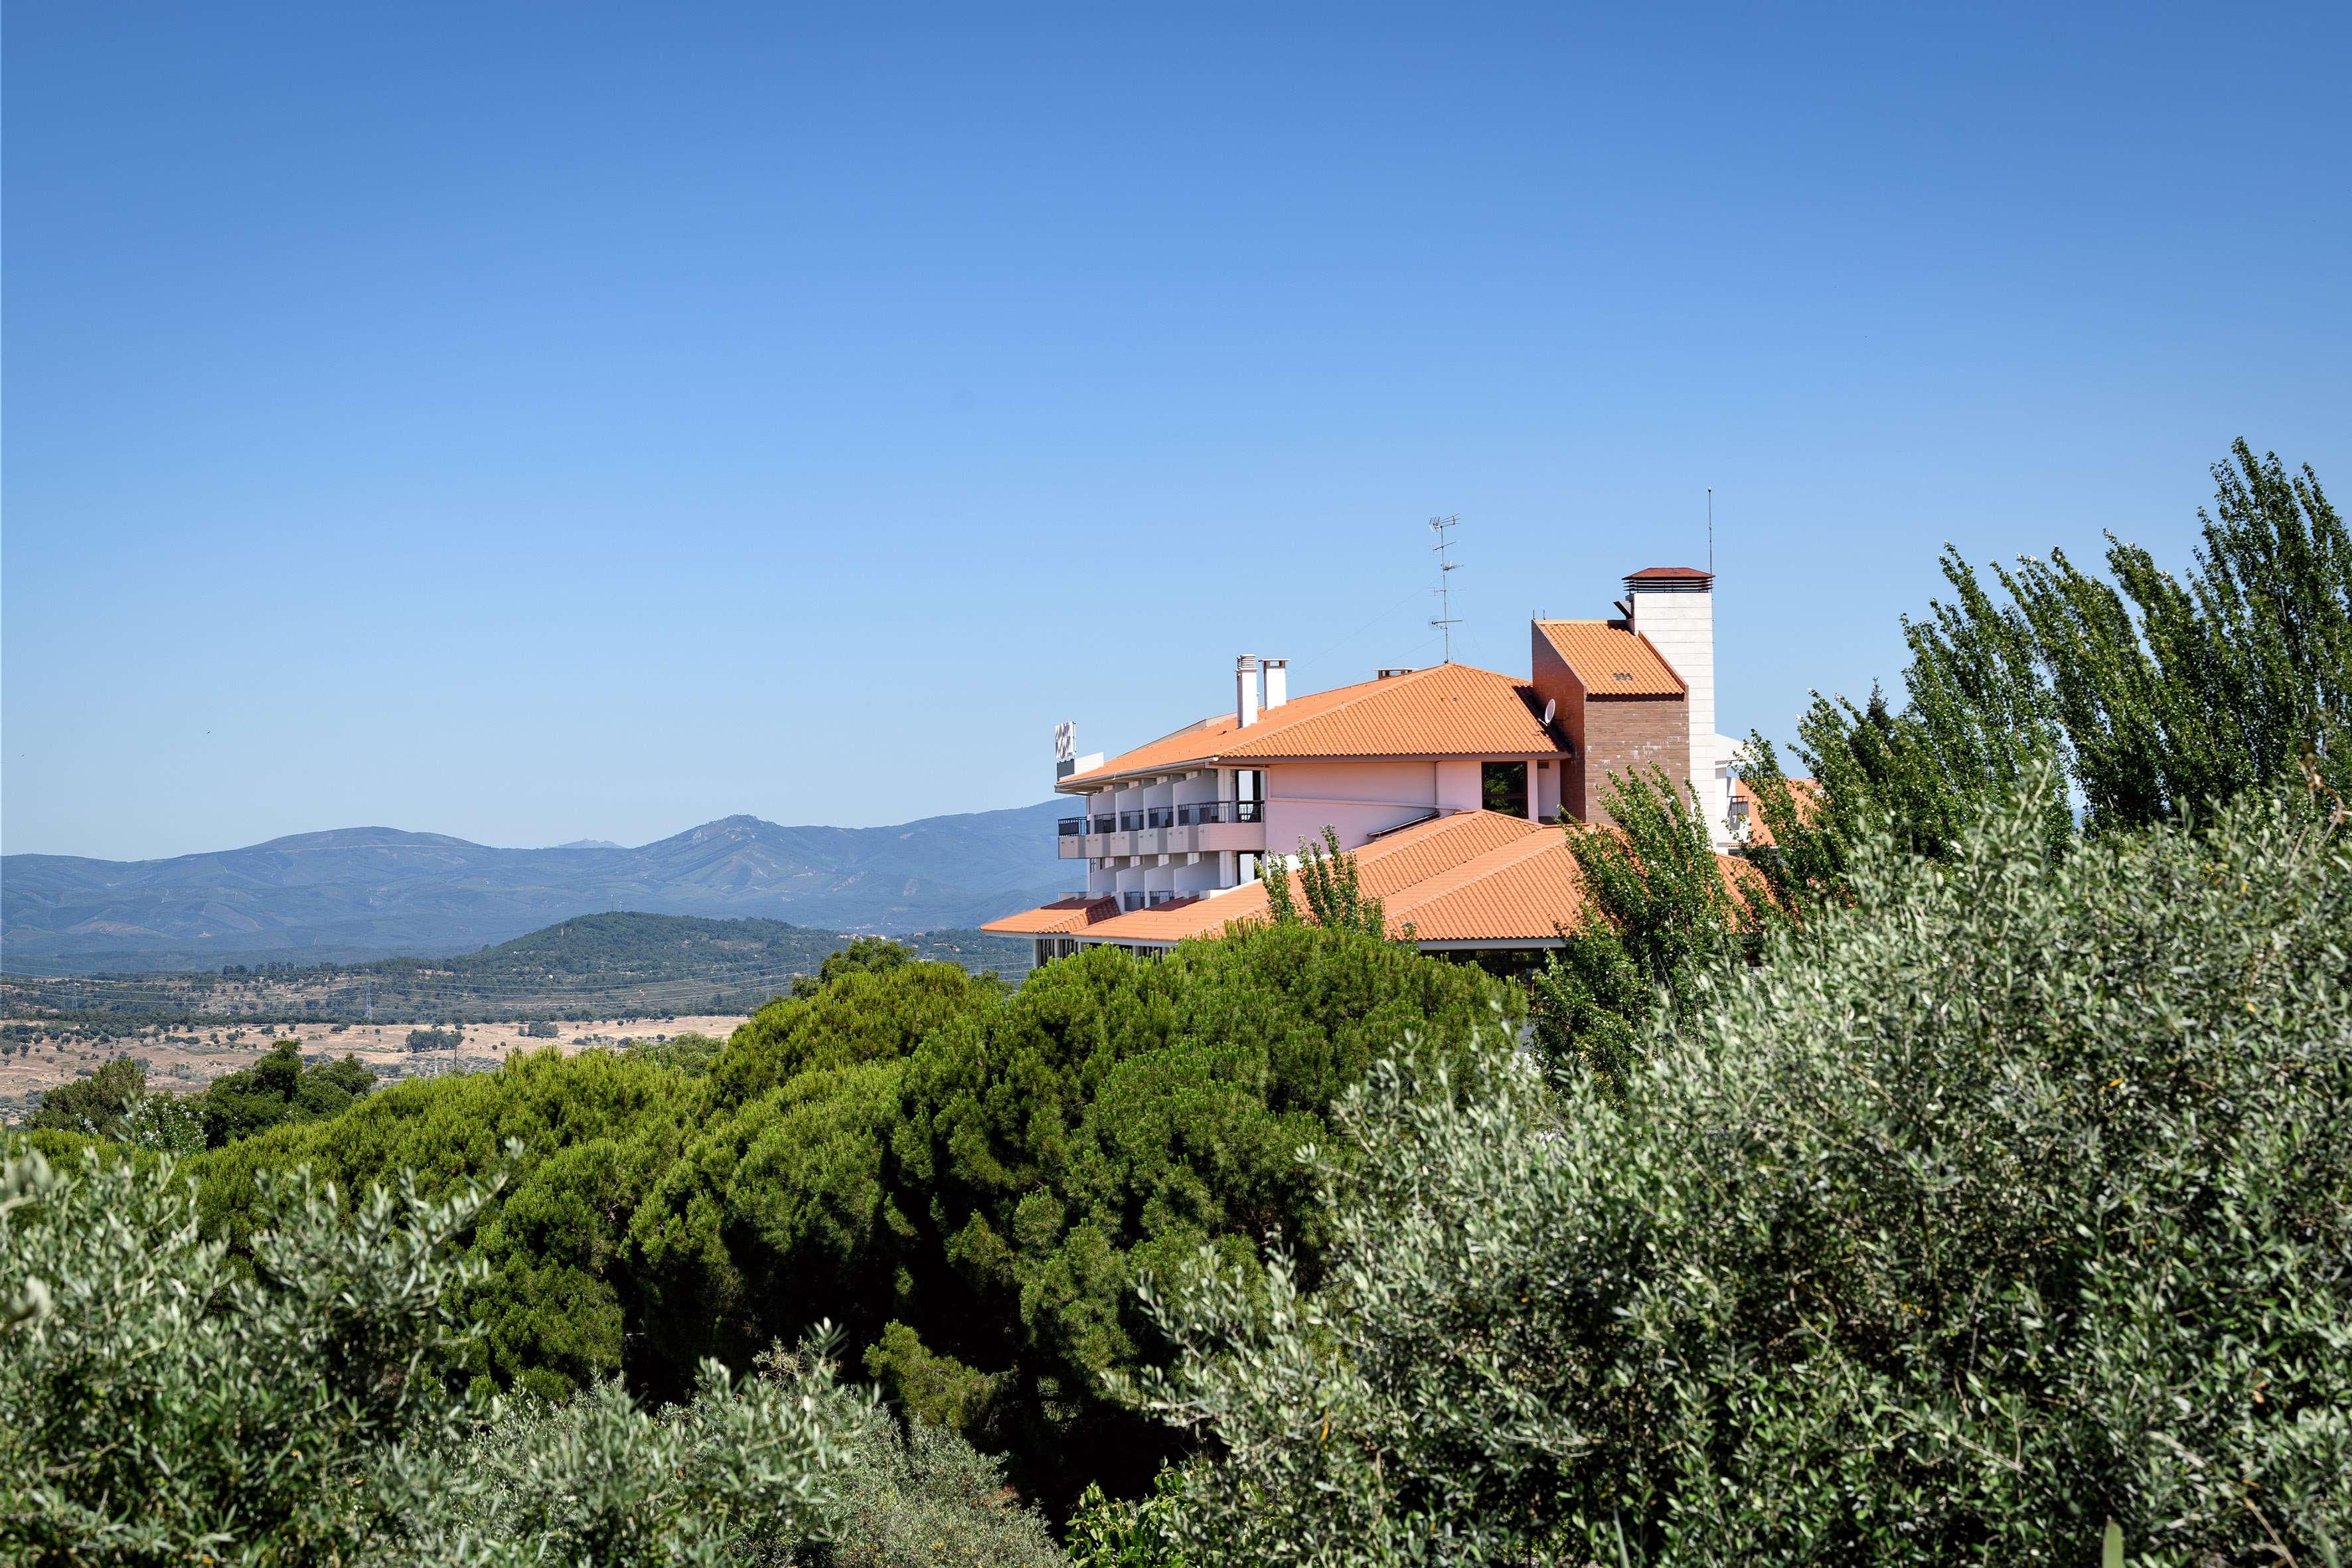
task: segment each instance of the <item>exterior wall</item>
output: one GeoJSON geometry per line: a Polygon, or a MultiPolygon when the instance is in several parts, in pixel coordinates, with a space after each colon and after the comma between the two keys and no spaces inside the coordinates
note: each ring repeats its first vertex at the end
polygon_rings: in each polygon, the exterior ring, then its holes
{"type": "MultiPolygon", "coordinates": [[[[1579,739],[1586,691],[1536,622],[1530,622],[1531,682],[1537,693],[1539,707],[1546,702],[1556,704],[1555,724],[1568,731],[1572,739],[1579,739]]],[[[1580,742],[1574,749],[1581,751],[1580,742]]]]}
{"type": "Polygon", "coordinates": [[[1669,776],[1692,779],[1712,822],[1719,831],[1728,803],[1717,808],[1712,801],[1717,763],[1713,611],[1712,592],[1635,592],[1628,595],[1633,630],[1649,640],[1688,688],[1684,769],[1669,776]]]}
{"type": "Polygon", "coordinates": [[[1531,817],[1547,823],[1556,820],[1562,803],[1561,787],[1569,763],[1565,762],[1538,762],[1531,765],[1534,769],[1530,795],[1531,817]]]}
{"type": "Polygon", "coordinates": [[[1482,810],[1484,802],[1481,763],[1475,760],[1438,762],[1435,765],[1437,776],[1437,805],[1447,812],[1482,810]]]}
{"type": "MultiPolygon", "coordinates": [[[[1280,764],[1266,769],[1265,846],[1268,850],[1293,855],[1299,841],[1318,838],[1326,824],[1336,829],[1343,847],[1354,848],[1368,841],[1370,835],[1416,819],[1440,802],[1440,772],[1461,763],[1336,762],[1280,764]]],[[[1477,763],[1469,763],[1473,795],[1476,793],[1477,763]]]]}
{"type": "Polygon", "coordinates": [[[1654,765],[1677,783],[1689,777],[1689,739],[1685,700],[1678,698],[1594,700],[1585,706],[1585,743],[1580,747],[1578,762],[1582,764],[1584,810],[1574,813],[1585,821],[1612,823],[1602,804],[1610,774],[1645,773],[1654,765]]]}
{"type": "Polygon", "coordinates": [[[1556,704],[1555,725],[1564,734],[1572,755],[1550,772],[1554,780],[1552,799],[1544,806],[1547,817],[1560,808],[1578,820],[1590,820],[1585,772],[1588,692],[1536,624],[1531,622],[1531,680],[1540,702],[1556,704]]]}

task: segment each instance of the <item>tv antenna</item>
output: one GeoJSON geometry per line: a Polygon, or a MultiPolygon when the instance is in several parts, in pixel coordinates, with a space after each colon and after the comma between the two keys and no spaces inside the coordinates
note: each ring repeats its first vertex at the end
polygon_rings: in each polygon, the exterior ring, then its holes
{"type": "Polygon", "coordinates": [[[1709,576],[1713,576],[1715,570],[1714,549],[1714,532],[1712,514],[1712,489],[1711,486],[1706,489],[1706,503],[1707,543],[1708,547],[1707,557],[1709,576]]]}
{"type": "Polygon", "coordinates": [[[1460,565],[1449,559],[1450,531],[1458,525],[1458,513],[1446,516],[1430,518],[1428,525],[1438,540],[1433,551],[1440,556],[1439,584],[1434,592],[1441,601],[1441,614],[1428,624],[1441,630],[1444,639],[1444,662],[1451,663],[1451,627],[1460,622],[1451,616],[1449,574],[1460,565]]]}

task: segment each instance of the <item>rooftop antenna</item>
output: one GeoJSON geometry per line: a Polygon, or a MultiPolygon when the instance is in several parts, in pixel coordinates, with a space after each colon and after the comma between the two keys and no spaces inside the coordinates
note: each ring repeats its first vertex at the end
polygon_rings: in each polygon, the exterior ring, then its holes
{"type": "Polygon", "coordinates": [[[1441,630],[1444,637],[1444,662],[1451,664],[1451,627],[1459,621],[1451,616],[1449,574],[1461,564],[1449,560],[1450,531],[1458,525],[1458,513],[1443,517],[1432,517],[1428,525],[1438,540],[1433,550],[1440,555],[1439,585],[1435,592],[1441,602],[1441,616],[1431,620],[1430,625],[1441,630]]]}
{"type": "Polygon", "coordinates": [[[1708,572],[1711,578],[1714,574],[1715,571],[1714,546],[1714,534],[1712,514],[1712,486],[1706,488],[1706,510],[1708,553],[1708,572]]]}

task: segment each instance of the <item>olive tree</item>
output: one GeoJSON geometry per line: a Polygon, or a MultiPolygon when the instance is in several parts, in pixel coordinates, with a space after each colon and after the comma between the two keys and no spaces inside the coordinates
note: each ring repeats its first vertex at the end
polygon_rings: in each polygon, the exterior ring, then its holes
{"type": "Polygon", "coordinates": [[[2301,806],[2249,798],[2201,833],[2164,826],[2053,853],[2030,796],[1931,863],[1865,847],[1853,905],[1772,933],[1769,963],[1712,969],[1688,1017],[1661,1013],[1622,1094],[1551,1090],[1529,1060],[1502,1047],[1450,1074],[1401,1061],[1380,1066],[1337,1113],[1352,1157],[1317,1157],[1338,1230],[1317,1290],[1277,1266],[1260,1280],[1212,1266],[1154,1286],[1155,1310],[1183,1357],[1140,1385],[1148,1403],[1211,1445],[1182,1486],[1181,1545],[1194,1563],[1632,1562],[2088,1563],[2111,1518],[2137,1563],[2338,1562],[2352,1546],[2352,868],[2342,830],[2301,806]]]}

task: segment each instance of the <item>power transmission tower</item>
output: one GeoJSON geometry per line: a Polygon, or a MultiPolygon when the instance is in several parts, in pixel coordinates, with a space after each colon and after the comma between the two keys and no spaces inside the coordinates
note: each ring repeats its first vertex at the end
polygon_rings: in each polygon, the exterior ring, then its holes
{"type": "Polygon", "coordinates": [[[1450,574],[1461,564],[1449,559],[1450,531],[1458,525],[1458,513],[1444,517],[1432,517],[1428,525],[1438,540],[1433,551],[1440,556],[1439,584],[1434,591],[1441,601],[1441,614],[1428,624],[1441,630],[1444,638],[1444,662],[1451,663],[1451,627],[1459,622],[1450,615],[1450,574]]]}

